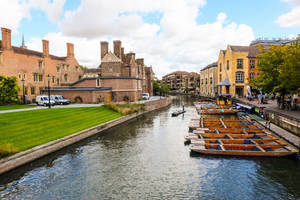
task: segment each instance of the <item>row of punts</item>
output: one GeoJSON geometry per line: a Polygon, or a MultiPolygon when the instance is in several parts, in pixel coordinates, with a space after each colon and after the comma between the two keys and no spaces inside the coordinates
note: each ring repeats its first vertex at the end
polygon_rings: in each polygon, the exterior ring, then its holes
{"type": "Polygon", "coordinates": [[[194,102],[194,104],[198,113],[201,115],[230,115],[235,114],[239,111],[227,106],[225,106],[217,105],[213,103],[208,103],[194,102]]]}
{"type": "MultiPolygon", "coordinates": [[[[274,135],[263,127],[255,122],[252,121],[245,117],[239,117],[235,116],[229,117],[210,117],[199,115],[202,117],[198,118],[192,119],[189,126],[190,132],[184,136],[185,140],[190,143],[190,151],[203,154],[224,155],[249,156],[286,156],[295,154],[299,151],[281,139],[274,135]]],[[[199,103],[194,105],[197,107],[199,103]]]]}

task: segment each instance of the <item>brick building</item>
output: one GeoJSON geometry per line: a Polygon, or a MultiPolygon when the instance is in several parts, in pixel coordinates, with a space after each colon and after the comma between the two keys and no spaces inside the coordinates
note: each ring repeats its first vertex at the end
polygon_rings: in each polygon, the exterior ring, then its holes
{"type": "MultiPolygon", "coordinates": [[[[67,54],[64,58],[49,54],[49,41],[45,40],[42,41],[43,51],[41,52],[31,50],[27,49],[23,42],[22,47],[11,46],[11,29],[1,28],[2,38],[0,45],[0,75],[15,76],[18,78],[18,84],[22,86],[21,80],[24,79],[24,87],[27,100],[34,101],[36,97],[48,84],[48,73],[51,79],[50,82],[51,87],[55,87],[63,85],[67,85],[82,78],[83,72],[74,56],[74,45],[70,43],[67,43],[67,54]]],[[[21,97],[23,90],[21,90],[20,95],[21,97]]]]}
{"type": "Polygon", "coordinates": [[[59,88],[52,88],[52,93],[61,94],[72,101],[83,102],[99,102],[122,101],[127,100],[132,101],[136,101],[140,98],[142,93],[146,93],[153,94],[153,83],[152,85],[153,74],[152,67],[147,67],[144,63],[144,59],[135,59],[135,53],[132,52],[125,54],[120,41],[116,39],[113,43],[114,52],[109,51],[108,46],[108,42],[104,41],[100,42],[101,50],[101,62],[98,68],[84,70],[84,78],[81,79],[69,85],[69,87],[59,88]]]}
{"type": "Polygon", "coordinates": [[[170,73],[162,77],[162,83],[167,84],[170,89],[170,91],[184,93],[193,93],[193,95],[196,91],[197,86],[199,81],[199,74],[195,72],[177,71],[170,73]]]}
{"type": "Polygon", "coordinates": [[[204,96],[215,97],[216,91],[216,86],[218,82],[218,75],[217,77],[218,71],[217,73],[218,68],[218,64],[219,63],[215,62],[208,65],[202,69],[200,71],[200,96],[204,96]]]}

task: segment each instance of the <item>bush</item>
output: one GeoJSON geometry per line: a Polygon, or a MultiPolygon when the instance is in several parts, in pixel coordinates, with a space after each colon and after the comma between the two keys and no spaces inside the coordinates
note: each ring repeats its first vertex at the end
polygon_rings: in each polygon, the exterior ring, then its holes
{"type": "Polygon", "coordinates": [[[106,107],[115,111],[124,115],[130,114],[136,112],[142,111],[144,110],[144,106],[146,105],[142,104],[138,104],[124,103],[122,103],[118,104],[114,103],[109,103],[104,105],[106,106],[106,107]]]}
{"type": "Polygon", "coordinates": [[[3,105],[11,103],[18,103],[20,102],[18,98],[19,93],[21,88],[20,87],[17,83],[17,78],[13,76],[11,77],[4,76],[0,76],[0,105],[3,105]]]}
{"type": "Polygon", "coordinates": [[[4,144],[0,145],[0,158],[2,158],[18,152],[19,152],[18,148],[17,148],[11,144],[7,143],[9,144],[4,144]]]}

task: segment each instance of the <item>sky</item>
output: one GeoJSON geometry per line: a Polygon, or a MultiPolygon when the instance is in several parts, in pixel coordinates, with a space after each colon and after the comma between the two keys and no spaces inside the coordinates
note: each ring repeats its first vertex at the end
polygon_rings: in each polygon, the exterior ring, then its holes
{"type": "Polygon", "coordinates": [[[156,77],[160,78],[164,75],[173,71],[181,70],[198,72],[207,65],[217,60],[219,51],[229,45],[249,45],[251,41],[260,38],[292,38],[300,34],[300,0],[171,0],[58,0],[0,0],[0,27],[10,28],[12,32],[12,44],[20,47],[23,33],[28,48],[42,52],[42,39],[49,40],[50,54],[61,56],[66,56],[66,43],[70,42],[75,44],[75,56],[80,64],[92,68],[99,66],[100,62],[100,41],[108,41],[112,52],[112,40],[121,40],[126,52],[136,52],[136,58],[145,58],[145,65],[152,66],[156,77]]]}

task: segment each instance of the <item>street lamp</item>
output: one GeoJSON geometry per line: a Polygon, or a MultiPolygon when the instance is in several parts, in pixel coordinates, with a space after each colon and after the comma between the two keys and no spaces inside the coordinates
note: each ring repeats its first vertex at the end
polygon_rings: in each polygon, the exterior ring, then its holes
{"type": "Polygon", "coordinates": [[[48,103],[49,109],[51,108],[50,99],[50,79],[51,77],[48,73],[47,79],[48,77],[48,101],[49,105],[48,103]]]}
{"type": "Polygon", "coordinates": [[[25,90],[24,85],[25,81],[23,77],[22,79],[21,82],[22,80],[23,92],[23,104],[26,104],[25,95],[25,90]]]}

